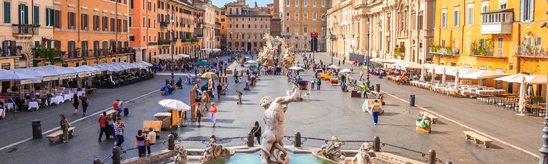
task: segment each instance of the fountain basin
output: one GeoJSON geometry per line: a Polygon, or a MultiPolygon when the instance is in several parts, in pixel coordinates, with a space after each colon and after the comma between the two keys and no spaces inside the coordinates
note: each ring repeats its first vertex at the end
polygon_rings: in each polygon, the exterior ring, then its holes
{"type": "MultiPolygon", "coordinates": [[[[236,153],[232,156],[228,158],[217,160],[207,164],[259,164],[261,161],[261,156],[259,155],[259,151],[257,151],[253,153],[236,153]]],[[[288,151],[288,155],[290,159],[290,164],[335,164],[333,162],[318,158],[314,156],[310,153],[296,153],[288,151]]]]}

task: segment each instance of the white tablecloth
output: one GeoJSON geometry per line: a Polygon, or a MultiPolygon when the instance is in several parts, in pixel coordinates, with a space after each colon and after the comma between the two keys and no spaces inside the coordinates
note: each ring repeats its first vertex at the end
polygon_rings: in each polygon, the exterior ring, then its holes
{"type": "Polygon", "coordinates": [[[4,103],[4,109],[14,109],[13,104],[14,103],[4,103]]]}
{"type": "Polygon", "coordinates": [[[38,111],[39,107],[39,106],[37,102],[29,102],[28,107],[29,111],[31,108],[36,108],[38,111]]]}
{"type": "Polygon", "coordinates": [[[0,118],[4,118],[5,116],[5,110],[4,109],[0,109],[0,118]]]}
{"type": "Polygon", "coordinates": [[[79,97],[83,95],[85,96],[85,91],[78,91],[77,94],[78,98],[79,97]]]}
{"type": "Polygon", "coordinates": [[[70,93],[68,94],[64,94],[63,96],[64,100],[62,101],[71,100],[72,100],[74,93],[70,93]]]}
{"type": "Polygon", "coordinates": [[[58,105],[59,104],[63,102],[64,102],[64,98],[61,96],[54,96],[56,97],[51,97],[50,100],[50,104],[54,103],[58,105]]]}

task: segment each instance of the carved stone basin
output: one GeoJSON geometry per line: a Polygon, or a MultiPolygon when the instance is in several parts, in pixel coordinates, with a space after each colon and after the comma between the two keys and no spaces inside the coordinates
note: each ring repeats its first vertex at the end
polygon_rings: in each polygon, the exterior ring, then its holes
{"type": "MultiPolygon", "coordinates": [[[[259,164],[261,161],[261,155],[260,157],[258,150],[257,152],[251,153],[236,153],[232,156],[228,158],[224,159],[217,160],[206,164],[259,164]]],[[[310,153],[295,153],[288,151],[288,155],[290,159],[290,164],[335,164],[333,162],[318,158],[314,156],[310,153]]]]}

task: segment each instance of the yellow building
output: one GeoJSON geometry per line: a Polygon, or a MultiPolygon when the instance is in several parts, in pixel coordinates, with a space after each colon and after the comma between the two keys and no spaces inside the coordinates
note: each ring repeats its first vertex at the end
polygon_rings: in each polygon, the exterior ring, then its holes
{"type": "Polygon", "coordinates": [[[523,0],[474,0],[470,1],[452,0],[437,0],[436,5],[436,16],[434,38],[433,45],[429,48],[429,52],[434,55],[433,60],[434,64],[450,65],[457,66],[474,68],[484,70],[490,70],[513,74],[518,73],[526,73],[547,75],[547,60],[548,48],[547,44],[542,42],[542,37],[548,38],[548,29],[541,28],[542,24],[548,19],[548,15],[545,14],[547,3],[546,1],[523,0]]]}
{"type": "Polygon", "coordinates": [[[116,0],[118,1],[108,0],[88,0],[84,1],[74,0],[67,0],[63,1],[55,1],[53,5],[54,14],[54,47],[62,52],[59,62],[54,65],[73,66],[99,64],[103,63],[122,62],[122,61],[129,62],[134,60],[133,51],[129,46],[128,31],[128,1],[116,0]]]}
{"type": "Polygon", "coordinates": [[[302,51],[311,51],[313,47],[315,51],[326,51],[327,28],[326,15],[327,10],[331,8],[331,0],[284,0],[283,3],[276,3],[273,5],[279,5],[280,11],[282,13],[281,34],[285,39],[290,48],[302,51]],[[313,42],[311,42],[311,33],[318,33],[318,38],[313,42]]]}
{"type": "Polygon", "coordinates": [[[52,42],[47,40],[53,39],[53,23],[49,22],[54,18],[49,16],[53,13],[54,4],[52,0],[43,0],[39,1],[25,0],[12,0],[8,1],[1,1],[3,12],[0,12],[0,21],[2,25],[0,27],[0,38],[3,39],[0,52],[0,59],[1,69],[11,69],[32,67],[34,57],[32,49],[37,47],[43,43],[46,47],[52,48],[52,42]]]}
{"type": "Polygon", "coordinates": [[[249,6],[245,5],[245,1],[241,0],[236,1],[238,2],[232,2],[224,5],[226,20],[225,18],[226,26],[225,27],[228,41],[227,45],[229,50],[236,51],[260,51],[265,45],[266,41],[263,36],[267,33],[270,33],[270,23],[272,16],[267,8],[261,7],[249,8],[249,6]]]}

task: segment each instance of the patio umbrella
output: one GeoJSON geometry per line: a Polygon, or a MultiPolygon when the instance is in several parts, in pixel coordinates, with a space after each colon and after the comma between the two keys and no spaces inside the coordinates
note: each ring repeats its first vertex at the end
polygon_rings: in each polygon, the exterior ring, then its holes
{"type": "Polygon", "coordinates": [[[12,70],[12,71],[24,74],[30,75],[41,78],[44,81],[49,81],[56,80],[58,79],[58,75],[54,73],[48,72],[42,70],[36,69],[33,67],[29,68],[23,69],[16,69],[12,70]]]}
{"type": "Polygon", "coordinates": [[[334,65],[330,65],[332,66],[328,66],[328,68],[334,69],[338,69],[338,67],[334,65]]]}
{"type": "Polygon", "coordinates": [[[25,80],[31,80],[36,81],[37,79],[39,83],[40,79],[41,78],[32,75],[21,73],[9,70],[6,70],[0,69],[0,81],[11,81],[16,80],[14,81],[25,80]]]}
{"type": "Polygon", "coordinates": [[[508,74],[494,71],[490,71],[486,70],[487,71],[479,71],[467,74],[462,76],[463,78],[472,79],[482,79],[493,78],[505,76],[510,75],[508,74]]]}
{"type": "Polygon", "coordinates": [[[352,71],[348,69],[343,69],[338,73],[349,73],[352,71]]]}
{"type": "Polygon", "coordinates": [[[191,107],[190,106],[186,104],[181,101],[174,99],[164,99],[158,102],[162,107],[163,107],[168,109],[184,111],[190,110],[191,107]]]}
{"type": "Polygon", "coordinates": [[[526,100],[525,102],[526,92],[526,86],[527,88],[526,78],[524,77],[522,77],[521,85],[520,87],[519,104],[519,110],[522,115],[523,115],[523,111],[525,110],[526,100]]]}
{"type": "Polygon", "coordinates": [[[209,79],[214,78],[218,78],[217,74],[216,74],[212,72],[207,72],[203,74],[202,73],[201,78],[211,78],[209,79]]]}
{"type": "Polygon", "coordinates": [[[432,74],[431,82],[432,86],[434,84],[435,80],[435,70],[436,69],[432,70],[431,76],[432,74]]]}
{"type": "Polygon", "coordinates": [[[153,65],[149,63],[144,61],[141,61],[138,63],[146,66],[151,66],[153,65]]]}
{"type": "Polygon", "coordinates": [[[425,77],[424,79],[425,73],[425,65],[422,65],[421,74],[420,80],[418,81],[423,82],[425,82],[425,77]]]}
{"type": "Polygon", "coordinates": [[[515,78],[517,78],[521,79],[521,77],[527,76],[524,74],[512,74],[514,75],[510,75],[494,79],[495,80],[499,81],[503,81],[507,82],[515,78]]]}
{"type": "Polygon", "coordinates": [[[455,77],[456,77],[455,82],[454,89],[457,94],[458,94],[459,90],[458,91],[459,85],[459,79],[460,81],[459,75],[459,71],[457,71],[455,77]]]}
{"type": "MultiPolygon", "coordinates": [[[[528,75],[523,77],[525,78],[527,84],[546,84],[547,82],[547,77],[544,75],[528,75]]],[[[510,80],[507,82],[518,83],[519,83],[518,78],[515,78],[510,80]]]]}
{"type": "Polygon", "coordinates": [[[457,71],[459,74],[459,78],[461,78],[465,75],[473,73],[480,71],[480,70],[470,68],[456,67],[454,68],[452,68],[448,69],[448,73],[447,74],[449,75],[456,76],[457,71]]]}
{"type": "Polygon", "coordinates": [[[210,64],[210,63],[203,61],[201,61],[193,65],[200,66],[209,66],[210,64]]]}
{"type": "Polygon", "coordinates": [[[442,76],[442,82],[441,86],[445,86],[446,84],[446,71],[444,68],[443,70],[442,73],[443,71],[442,76]]]}
{"type": "Polygon", "coordinates": [[[304,70],[304,69],[300,67],[295,66],[293,67],[288,68],[291,70],[298,70],[296,71],[300,70],[304,70]]]}
{"type": "Polygon", "coordinates": [[[242,68],[238,62],[236,61],[234,61],[229,67],[228,65],[228,69],[233,70],[240,70],[242,68]]]}

